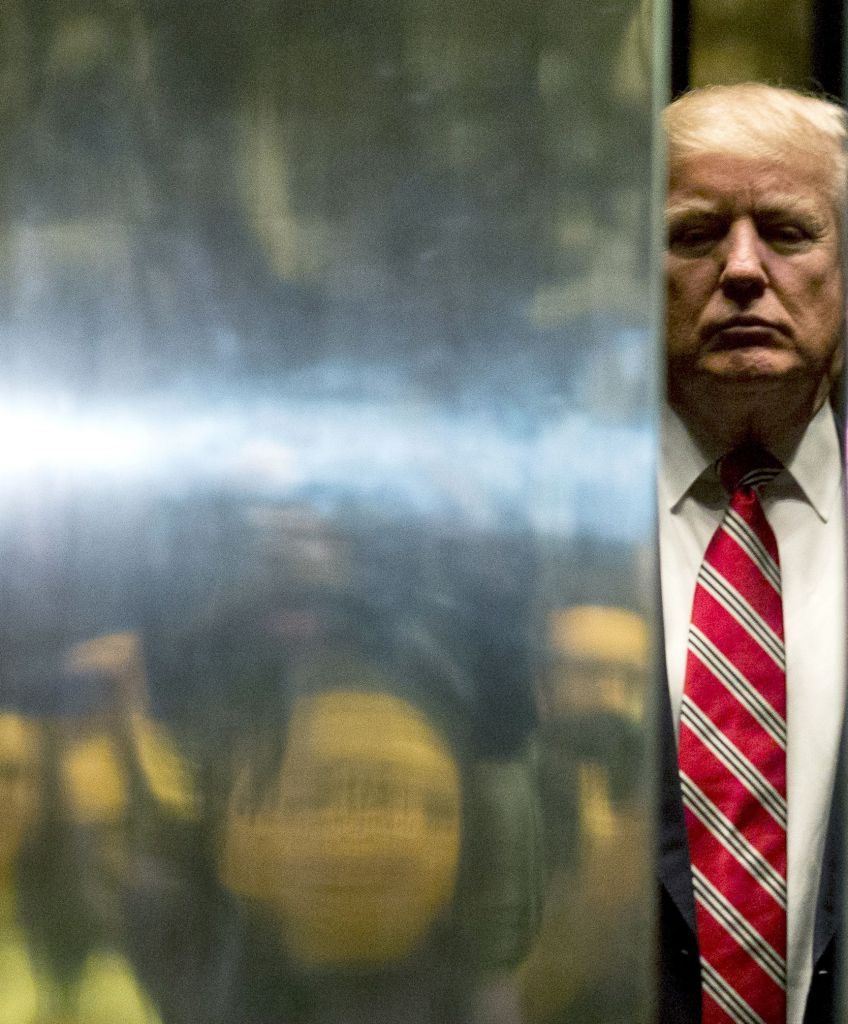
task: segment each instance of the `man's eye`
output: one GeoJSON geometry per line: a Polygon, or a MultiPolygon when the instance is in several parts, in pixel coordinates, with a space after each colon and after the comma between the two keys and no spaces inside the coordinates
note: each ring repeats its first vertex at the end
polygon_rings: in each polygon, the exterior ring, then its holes
{"type": "Polygon", "coordinates": [[[708,246],[719,238],[721,233],[717,226],[707,225],[691,225],[672,228],[669,233],[669,245],[671,249],[688,250],[694,250],[708,246]]]}
{"type": "Polygon", "coordinates": [[[813,236],[812,232],[803,225],[789,222],[780,222],[766,225],[760,230],[763,238],[771,244],[790,246],[803,245],[809,242],[813,236]]]}

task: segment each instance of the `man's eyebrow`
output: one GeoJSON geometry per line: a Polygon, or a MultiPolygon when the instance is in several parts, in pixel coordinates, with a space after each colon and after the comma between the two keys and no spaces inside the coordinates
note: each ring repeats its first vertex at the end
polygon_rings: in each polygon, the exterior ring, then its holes
{"type": "Polygon", "coordinates": [[[665,220],[669,222],[692,216],[705,215],[721,216],[726,213],[722,206],[710,200],[689,199],[685,201],[666,205],[665,210],[665,220]]]}
{"type": "MultiPolygon", "coordinates": [[[[805,197],[790,192],[770,194],[762,203],[756,203],[752,211],[755,216],[775,217],[786,216],[802,216],[820,223],[824,221],[824,213],[818,204],[805,197]]],[[[691,198],[680,202],[668,204],[665,209],[665,218],[668,223],[691,217],[706,216],[724,217],[732,215],[732,210],[724,204],[708,199],[691,198]]]]}
{"type": "Polygon", "coordinates": [[[767,202],[757,205],[754,210],[755,214],[768,217],[793,216],[800,216],[813,220],[818,223],[825,221],[824,212],[819,205],[805,198],[790,193],[770,195],[767,202]]]}

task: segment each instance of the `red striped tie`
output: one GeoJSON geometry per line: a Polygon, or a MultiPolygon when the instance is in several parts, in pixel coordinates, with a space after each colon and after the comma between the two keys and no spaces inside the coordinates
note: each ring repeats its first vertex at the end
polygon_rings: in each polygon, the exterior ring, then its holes
{"type": "Polygon", "coordinates": [[[722,481],[731,496],[729,507],[707,549],[697,580],[690,630],[680,730],[679,763],[690,850],[701,966],[703,1024],[786,1024],[786,688],[780,570],[776,540],[760,505],[757,488],[777,475],[781,468],[766,452],[749,450],[724,457],[721,466],[722,481]]]}

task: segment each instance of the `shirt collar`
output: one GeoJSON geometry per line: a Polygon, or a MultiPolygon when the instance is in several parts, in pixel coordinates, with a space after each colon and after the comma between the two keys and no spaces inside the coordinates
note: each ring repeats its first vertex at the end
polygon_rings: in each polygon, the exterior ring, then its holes
{"type": "Polygon", "coordinates": [[[842,459],[836,425],[832,409],[826,401],[806,430],[796,451],[784,461],[787,469],[821,520],[827,521],[835,512],[841,499],[842,473],[842,459]]]}
{"type": "MultiPolygon", "coordinates": [[[[841,494],[841,456],[836,426],[831,406],[826,402],[810,423],[794,453],[782,460],[792,479],[822,521],[827,521],[837,509],[841,494]]],[[[696,481],[705,474],[714,474],[714,465],[721,452],[704,450],[694,439],[676,413],[665,403],[661,417],[660,469],[658,487],[661,506],[675,512],[696,481]]]]}
{"type": "Polygon", "coordinates": [[[660,468],[658,489],[661,506],[675,511],[698,478],[713,466],[719,453],[705,452],[696,442],[679,417],[668,405],[664,403],[661,416],[660,468]]]}

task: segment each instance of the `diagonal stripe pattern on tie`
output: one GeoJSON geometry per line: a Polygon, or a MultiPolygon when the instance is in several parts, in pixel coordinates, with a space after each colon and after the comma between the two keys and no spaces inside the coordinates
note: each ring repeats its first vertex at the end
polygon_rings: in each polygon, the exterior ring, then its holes
{"type": "Polygon", "coordinates": [[[708,547],[697,580],[690,630],[680,727],[679,764],[691,860],[701,966],[703,1024],[786,1024],[786,681],[780,566],[776,541],[760,503],[758,491],[782,469],[765,451],[735,452],[723,459],[719,470],[730,497],[729,508],[708,547]]]}

